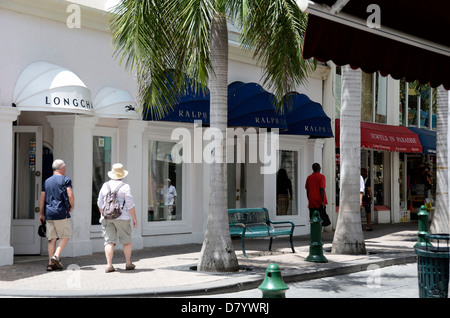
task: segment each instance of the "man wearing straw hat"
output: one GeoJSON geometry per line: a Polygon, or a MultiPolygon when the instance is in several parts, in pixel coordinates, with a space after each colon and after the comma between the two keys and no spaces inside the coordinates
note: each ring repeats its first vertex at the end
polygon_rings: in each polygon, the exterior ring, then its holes
{"type": "Polygon", "coordinates": [[[137,222],[135,210],[135,205],[131,193],[130,186],[122,181],[129,173],[120,162],[112,165],[112,170],[107,173],[111,180],[104,183],[100,191],[97,202],[101,215],[100,222],[102,226],[102,235],[105,240],[105,254],[107,262],[107,267],[105,270],[106,273],[116,271],[112,264],[114,248],[118,238],[123,245],[123,250],[126,261],[125,270],[132,270],[136,267],[131,261],[132,244],[131,235],[131,227],[130,220],[132,220],[134,229],[137,227],[137,222]],[[123,207],[121,215],[115,219],[107,219],[104,217],[103,210],[105,206],[106,197],[109,191],[108,186],[113,191],[117,191],[117,196],[120,206],[123,207]]]}

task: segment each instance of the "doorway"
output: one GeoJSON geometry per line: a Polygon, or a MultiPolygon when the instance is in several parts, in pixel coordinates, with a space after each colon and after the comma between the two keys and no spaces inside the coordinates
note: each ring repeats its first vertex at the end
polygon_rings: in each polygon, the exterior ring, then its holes
{"type": "Polygon", "coordinates": [[[19,126],[13,128],[14,134],[14,168],[13,191],[12,225],[11,238],[11,245],[14,249],[14,255],[35,255],[40,254],[41,246],[41,238],[38,236],[37,231],[39,224],[39,203],[42,184],[42,127],[36,126],[19,126]]]}
{"type": "Polygon", "coordinates": [[[228,163],[227,167],[228,203],[228,208],[246,208],[246,163],[228,163]]]}

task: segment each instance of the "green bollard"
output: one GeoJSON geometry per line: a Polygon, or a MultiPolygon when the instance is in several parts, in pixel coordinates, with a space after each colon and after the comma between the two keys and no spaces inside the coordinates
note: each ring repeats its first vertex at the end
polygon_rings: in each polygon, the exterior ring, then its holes
{"type": "Polygon", "coordinates": [[[415,245],[414,247],[431,247],[432,245],[429,241],[429,239],[425,236],[429,234],[428,231],[428,216],[429,214],[426,209],[424,205],[422,205],[418,214],[417,213],[418,219],[418,225],[419,229],[418,236],[418,241],[415,245]]]}
{"type": "Polygon", "coordinates": [[[281,276],[281,271],[278,265],[273,263],[268,266],[266,271],[266,275],[264,280],[258,288],[262,291],[262,298],[285,298],[285,291],[289,288],[284,282],[281,276]]]}
{"type": "Polygon", "coordinates": [[[316,209],[313,213],[312,217],[310,221],[311,225],[310,235],[311,237],[309,253],[308,257],[304,260],[311,262],[324,263],[328,262],[327,258],[323,254],[323,244],[321,240],[322,226],[322,220],[319,215],[319,213],[316,209]]]}

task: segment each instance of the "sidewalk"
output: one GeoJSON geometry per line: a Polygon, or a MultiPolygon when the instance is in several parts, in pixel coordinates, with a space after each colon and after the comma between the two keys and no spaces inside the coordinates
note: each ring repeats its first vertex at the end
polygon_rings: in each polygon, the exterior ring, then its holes
{"type": "Polygon", "coordinates": [[[367,255],[339,255],[330,253],[334,232],[324,232],[321,239],[324,244],[324,254],[329,263],[313,263],[304,261],[309,253],[309,235],[294,237],[295,253],[291,252],[288,239],[275,237],[273,244],[274,252],[267,252],[268,240],[262,239],[246,240],[247,259],[243,258],[239,239],[233,240],[241,271],[237,273],[205,273],[192,270],[196,265],[202,244],[193,244],[165,247],[154,247],[133,251],[132,259],[137,268],[133,271],[125,271],[125,262],[122,251],[115,251],[114,262],[116,272],[105,274],[104,270],[106,266],[104,253],[78,257],[68,257],[61,259],[66,269],[62,271],[46,272],[47,257],[38,256],[28,257],[15,257],[15,265],[0,267],[0,297],[91,297],[112,296],[145,297],[172,297],[232,292],[259,287],[264,277],[267,266],[271,263],[279,264],[284,282],[300,281],[367,270],[368,265],[386,266],[416,262],[416,256],[413,248],[417,240],[418,222],[375,225],[373,232],[364,232],[367,255]]]}

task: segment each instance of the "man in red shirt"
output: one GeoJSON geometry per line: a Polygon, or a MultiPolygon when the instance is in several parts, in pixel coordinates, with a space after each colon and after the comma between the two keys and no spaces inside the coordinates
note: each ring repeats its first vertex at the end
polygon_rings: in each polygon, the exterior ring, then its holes
{"type": "Polygon", "coordinates": [[[327,203],[327,199],[325,189],[326,185],[326,181],[325,176],[320,173],[321,168],[319,163],[315,163],[312,165],[313,173],[308,176],[305,185],[306,192],[308,200],[308,207],[310,211],[310,218],[312,218],[312,215],[315,210],[319,211],[322,221],[322,226],[327,226],[331,224],[328,216],[325,210],[327,203]]]}

